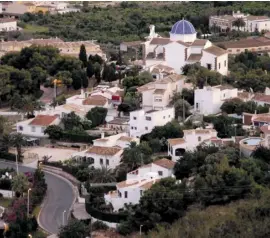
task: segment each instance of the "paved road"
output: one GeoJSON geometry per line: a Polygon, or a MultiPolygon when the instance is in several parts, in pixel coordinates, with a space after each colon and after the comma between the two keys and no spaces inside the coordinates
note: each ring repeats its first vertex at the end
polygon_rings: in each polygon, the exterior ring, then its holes
{"type": "MultiPolygon", "coordinates": [[[[54,234],[58,232],[59,227],[63,224],[63,213],[65,209],[66,211],[64,218],[66,222],[67,215],[72,205],[74,197],[73,191],[71,186],[65,181],[56,176],[45,172],[45,176],[47,185],[48,185],[47,194],[42,211],[40,214],[40,225],[48,231],[54,234]]],[[[12,167],[15,168],[15,164],[8,163],[0,161],[0,168],[12,167]]],[[[19,172],[35,171],[34,169],[23,166],[19,166],[19,172]]]]}

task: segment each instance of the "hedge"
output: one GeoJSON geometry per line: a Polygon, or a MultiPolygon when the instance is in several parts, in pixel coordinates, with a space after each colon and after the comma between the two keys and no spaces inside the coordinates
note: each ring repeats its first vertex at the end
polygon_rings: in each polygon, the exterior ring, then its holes
{"type": "Polygon", "coordinates": [[[118,214],[102,212],[92,206],[91,202],[87,201],[85,204],[85,207],[87,212],[90,216],[102,221],[110,222],[115,223],[119,223],[126,220],[128,215],[126,214],[118,214]]]}
{"type": "Polygon", "coordinates": [[[15,163],[16,159],[16,155],[11,153],[1,151],[0,154],[0,159],[6,159],[4,160],[14,161],[15,163]]]}
{"type": "Polygon", "coordinates": [[[94,136],[82,134],[76,134],[68,132],[63,132],[62,139],[62,140],[72,142],[90,143],[93,143],[93,140],[100,138],[100,136],[94,136]]]}

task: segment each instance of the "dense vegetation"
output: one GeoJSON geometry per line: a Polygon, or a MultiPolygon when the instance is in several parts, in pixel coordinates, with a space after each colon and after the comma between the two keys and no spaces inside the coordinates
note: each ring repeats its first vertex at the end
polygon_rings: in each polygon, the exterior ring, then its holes
{"type": "MultiPolygon", "coordinates": [[[[173,178],[162,179],[159,183],[155,183],[142,197],[139,204],[128,207],[129,215],[127,220],[122,222],[118,230],[122,234],[128,234],[139,229],[142,224],[143,231],[159,227],[155,224],[161,224],[165,227],[180,218],[179,223],[187,221],[189,213],[186,211],[197,209],[204,211],[205,208],[214,205],[226,205],[234,201],[243,199],[248,202],[251,199],[260,199],[264,201],[265,192],[269,193],[269,175],[268,171],[269,163],[269,149],[262,148],[258,148],[253,158],[243,158],[239,157],[239,151],[232,147],[219,149],[214,147],[201,147],[193,152],[186,153],[184,158],[180,160],[176,163],[175,171],[176,179],[182,179],[178,181],[173,178]]],[[[212,231],[215,236],[204,236],[207,237],[225,237],[217,235],[226,230],[221,224],[217,225],[216,229],[212,231]]],[[[257,216],[262,218],[269,219],[269,214],[261,210],[257,210],[257,216]]],[[[263,223],[258,223],[258,234],[268,234],[268,231],[263,229],[263,223]]],[[[244,220],[248,219],[248,213],[244,212],[236,218],[241,220],[241,215],[244,220]]],[[[192,232],[187,229],[184,237],[191,237],[192,232]]],[[[235,235],[238,229],[232,229],[230,234],[235,235]]],[[[196,220],[203,225],[200,229],[207,229],[203,227],[204,221],[196,220]]],[[[255,219],[250,222],[257,222],[255,219]]],[[[230,228],[230,223],[226,225],[230,228]]],[[[236,227],[235,223],[232,227],[236,227]]],[[[266,207],[269,206],[264,203],[266,207]]]]}
{"type": "Polygon", "coordinates": [[[270,7],[268,2],[252,3],[254,2],[196,2],[162,3],[146,3],[122,2],[120,6],[114,7],[109,6],[105,8],[93,7],[84,7],[83,12],[52,15],[39,13],[34,15],[29,13],[25,14],[21,17],[22,23],[32,24],[45,27],[46,31],[36,32],[35,35],[41,37],[56,36],[68,40],[84,40],[95,39],[103,43],[111,42],[118,44],[122,41],[130,41],[143,39],[148,33],[150,24],[156,25],[156,31],[162,35],[167,36],[173,24],[184,17],[192,23],[199,33],[209,33],[208,24],[210,15],[221,14],[228,14],[233,11],[240,10],[246,13],[258,15],[270,14],[270,7]]]}

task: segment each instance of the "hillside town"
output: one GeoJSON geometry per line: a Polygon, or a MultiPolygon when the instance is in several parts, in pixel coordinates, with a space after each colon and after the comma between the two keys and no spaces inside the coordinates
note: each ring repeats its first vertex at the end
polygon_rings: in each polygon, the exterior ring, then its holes
{"type": "Polygon", "coordinates": [[[270,3],[266,2],[109,2],[27,1],[1,1],[0,6],[0,222],[0,237],[25,238],[75,238],[98,237],[102,238],[141,237],[150,238],[209,237],[269,237],[269,210],[270,124],[270,3]]]}

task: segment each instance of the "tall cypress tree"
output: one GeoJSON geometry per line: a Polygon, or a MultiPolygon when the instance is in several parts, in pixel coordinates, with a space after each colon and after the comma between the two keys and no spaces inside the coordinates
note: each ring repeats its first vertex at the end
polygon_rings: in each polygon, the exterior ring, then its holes
{"type": "Polygon", "coordinates": [[[88,66],[87,65],[87,55],[85,45],[82,44],[80,48],[79,58],[82,62],[84,67],[88,66]]]}

